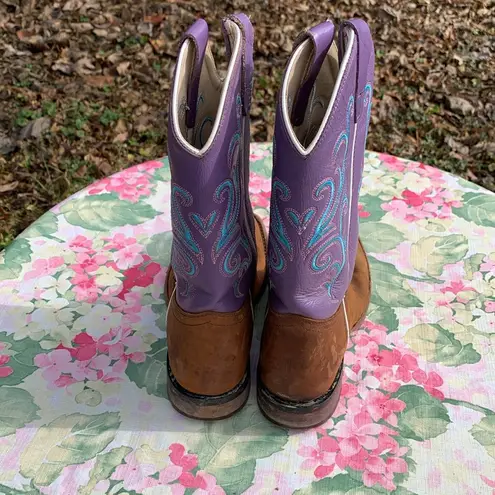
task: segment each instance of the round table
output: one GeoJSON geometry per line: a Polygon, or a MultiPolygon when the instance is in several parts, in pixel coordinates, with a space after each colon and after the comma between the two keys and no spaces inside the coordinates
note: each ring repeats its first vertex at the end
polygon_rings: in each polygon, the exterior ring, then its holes
{"type": "MultiPolygon", "coordinates": [[[[422,164],[376,153],[367,153],[359,209],[361,238],[369,255],[373,282],[372,303],[362,328],[352,335],[345,361],[345,379],[341,400],[334,417],[321,427],[305,431],[284,430],[266,421],[257,408],[254,388],[247,406],[231,418],[213,423],[188,419],[175,412],[166,396],[166,312],[164,286],[171,245],[169,192],[170,176],[167,159],[147,162],[100,181],[61,203],[34,223],[5,250],[0,261],[0,493],[23,494],[262,494],[487,494],[495,492],[495,195],[459,178],[422,164]]],[[[268,225],[272,158],[272,146],[258,143],[251,150],[251,197],[255,210],[268,225]]],[[[258,307],[252,361],[254,369],[267,295],[258,307]]]]}

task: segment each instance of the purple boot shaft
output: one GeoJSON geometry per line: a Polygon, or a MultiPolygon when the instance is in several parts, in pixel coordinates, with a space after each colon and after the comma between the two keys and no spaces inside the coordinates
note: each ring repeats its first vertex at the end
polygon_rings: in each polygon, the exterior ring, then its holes
{"type": "Polygon", "coordinates": [[[169,156],[172,177],[171,202],[173,235],[172,264],[177,284],[176,293],[177,302],[182,309],[189,312],[215,311],[228,312],[238,310],[248,296],[253,281],[256,256],[253,215],[248,196],[249,162],[249,112],[251,97],[253,67],[252,56],[253,33],[251,24],[244,14],[224,18],[223,29],[229,60],[227,76],[223,81],[217,72],[208,42],[208,28],[205,21],[197,20],[185,34],[180,47],[170,106],[168,138],[169,156]]]}
{"type": "Polygon", "coordinates": [[[292,313],[316,319],[324,319],[333,315],[343,300],[353,274],[358,238],[358,199],[363,170],[365,145],[371,108],[374,62],[374,51],[368,26],[364,21],[355,19],[344,23],[340,27],[338,48],[334,41],[335,31],[332,23],[327,21],[309,30],[299,37],[285,73],[277,107],[275,133],[269,249],[270,305],[278,313],[292,313]]]}

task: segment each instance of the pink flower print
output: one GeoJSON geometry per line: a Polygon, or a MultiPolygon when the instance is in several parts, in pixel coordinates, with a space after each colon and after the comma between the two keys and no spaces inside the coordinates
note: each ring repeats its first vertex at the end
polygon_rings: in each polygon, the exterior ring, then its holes
{"type": "Polygon", "coordinates": [[[377,422],[382,419],[384,420],[393,426],[397,426],[398,422],[396,413],[405,409],[406,405],[404,402],[398,399],[394,399],[387,396],[376,390],[372,390],[368,394],[366,398],[367,409],[373,420],[377,422]]]}
{"type": "Polygon", "coordinates": [[[98,296],[99,290],[96,284],[96,277],[91,277],[86,274],[76,274],[74,278],[71,281],[73,285],[73,289],[75,293],[75,299],[79,302],[83,301],[93,303],[97,300],[98,296]]]}
{"type": "Polygon", "coordinates": [[[71,265],[71,267],[77,274],[81,274],[90,273],[96,271],[99,267],[101,265],[105,264],[108,260],[106,256],[102,255],[97,255],[92,257],[85,253],[78,253],[76,256],[76,264],[71,265]]]}
{"type": "Polygon", "coordinates": [[[148,477],[156,472],[156,469],[154,465],[141,463],[137,460],[134,453],[129,453],[125,459],[126,463],[118,466],[112,475],[111,478],[115,480],[123,480],[123,485],[125,490],[133,490],[139,493],[150,486],[148,477]]]}
{"type": "Polygon", "coordinates": [[[135,169],[139,172],[148,172],[153,173],[156,169],[163,168],[164,164],[161,162],[156,160],[152,160],[140,164],[135,167],[135,169]]]}
{"type": "Polygon", "coordinates": [[[396,372],[396,377],[405,383],[411,382],[412,373],[418,369],[418,364],[417,360],[414,356],[406,354],[401,357],[399,361],[399,365],[396,372]]]}
{"type": "Polygon", "coordinates": [[[486,301],[485,304],[485,310],[488,314],[489,313],[495,312],[495,301],[486,301]]]}
{"type": "Polygon", "coordinates": [[[74,252],[84,252],[92,250],[92,240],[91,240],[86,237],[82,235],[79,235],[70,241],[69,246],[74,252]]]}
{"type": "Polygon", "coordinates": [[[47,381],[54,382],[64,373],[71,373],[73,368],[72,365],[72,358],[69,352],[65,349],[56,349],[47,354],[38,354],[33,360],[37,367],[44,368],[42,375],[47,381]]]}
{"type": "Polygon", "coordinates": [[[371,214],[371,213],[365,210],[363,204],[359,203],[358,206],[358,212],[359,218],[366,218],[370,216],[371,214]]]}
{"type": "Polygon", "coordinates": [[[445,399],[444,398],[444,394],[436,388],[443,385],[443,380],[440,375],[435,372],[431,372],[427,374],[423,370],[419,369],[412,374],[414,380],[419,384],[423,385],[425,390],[431,395],[441,400],[445,399]]]}
{"type": "Polygon", "coordinates": [[[61,256],[57,256],[46,259],[38,259],[33,262],[31,271],[27,272],[25,276],[25,280],[29,280],[47,275],[51,275],[56,272],[59,267],[65,264],[64,260],[61,256]]]}
{"type": "Polygon", "coordinates": [[[366,462],[365,469],[363,473],[363,482],[365,486],[370,487],[379,484],[389,491],[395,490],[396,486],[393,481],[395,473],[405,473],[408,469],[407,463],[403,459],[394,457],[389,457],[385,460],[378,456],[369,456],[366,462]]]}
{"type": "MultiPolygon", "coordinates": [[[[10,356],[8,355],[0,355],[0,378],[5,378],[13,373],[14,369],[9,366],[6,366],[7,364],[10,360],[10,356]]],[[[0,342],[0,350],[2,350],[3,343],[2,345],[0,342]]]]}
{"type": "Polygon", "coordinates": [[[339,444],[333,437],[325,436],[318,439],[317,447],[305,446],[300,447],[297,452],[299,455],[306,458],[301,465],[301,469],[314,469],[314,475],[318,478],[322,478],[329,475],[333,471],[335,464],[336,454],[339,449],[339,444]]]}
{"type": "MultiPolygon", "coordinates": [[[[481,478],[484,483],[488,486],[495,489],[495,478],[494,480],[492,480],[488,478],[483,475],[480,475],[481,478]]],[[[494,491],[491,493],[495,493],[495,490],[494,491]]]]}
{"type": "Polygon", "coordinates": [[[117,175],[100,180],[94,186],[90,187],[88,191],[90,195],[99,194],[104,191],[116,193],[120,199],[136,202],[144,195],[148,195],[151,193],[149,181],[149,177],[136,171],[136,170],[131,169],[122,172],[117,175]]]}
{"type": "Polygon", "coordinates": [[[183,468],[187,471],[194,469],[198,465],[198,460],[197,455],[193,454],[186,454],[185,447],[178,443],[174,443],[169,446],[170,454],[170,459],[172,463],[183,468]]]}
{"type": "Polygon", "coordinates": [[[383,367],[377,367],[373,372],[374,376],[380,381],[380,388],[384,390],[389,392],[393,392],[397,391],[400,387],[401,383],[395,380],[394,372],[391,368],[383,367]]]}
{"type": "Polygon", "coordinates": [[[486,273],[484,272],[490,273],[491,276],[495,276],[495,259],[490,258],[492,257],[486,256],[488,257],[485,257],[484,261],[480,266],[480,271],[484,273],[486,273]]]}
{"type": "Polygon", "coordinates": [[[386,434],[380,434],[378,438],[378,446],[373,452],[377,455],[392,454],[399,457],[403,456],[408,453],[409,449],[408,447],[401,447],[395,439],[390,436],[386,434]]]}
{"type": "Polygon", "coordinates": [[[124,234],[119,233],[110,238],[103,238],[108,243],[104,247],[105,250],[119,250],[123,249],[128,246],[135,244],[137,242],[135,238],[125,236],[124,234]]]}
{"type": "Polygon", "coordinates": [[[129,245],[113,253],[113,259],[116,263],[117,269],[124,270],[129,268],[132,266],[139,264],[143,262],[143,258],[141,254],[142,249],[140,245],[136,244],[132,244],[134,245],[129,245]]]}
{"type": "Polygon", "coordinates": [[[389,170],[394,171],[403,172],[406,168],[406,164],[401,160],[393,156],[385,154],[379,154],[380,159],[385,165],[389,170]]]}
{"type": "Polygon", "coordinates": [[[376,435],[389,430],[386,427],[372,422],[366,413],[362,413],[338,423],[335,428],[334,434],[339,440],[340,453],[345,457],[351,457],[359,453],[362,448],[369,450],[375,449],[378,445],[378,439],[376,435]]]}
{"type": "Polygon", "coordinates": [[[203,471],[198,471],[196,476],[199,480],[198,489],[194,493],[194,495],[225,495],[225,491],[221,487],[217,485],[216,479],[214,476],[203,471]]]}
{"type": "Polygon", "coordinates": [[[80,382],[86,380],[97,381],[97,372],[90,367],[91,361],[77,361],[73,363],[71,371],[72,376],[76,382],[80,382]]]}

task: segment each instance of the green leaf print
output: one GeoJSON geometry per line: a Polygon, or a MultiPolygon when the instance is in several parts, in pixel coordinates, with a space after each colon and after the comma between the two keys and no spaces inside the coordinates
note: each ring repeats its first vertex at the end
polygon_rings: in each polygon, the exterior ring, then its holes
{"type": "Polygon", "coordinates": [[[384,325],[389,331],[394,331],[398,330],[399,322],[394,309],[386,306],[382,306],[370,305],[367,315],[368,319],[376,324],[384,325]]]}
{"type": "Polygon", "coordinates": [[[132,448],[124,446],[123,447],[115,448],[106,453],[97,455],[94,466],[90,472],[90,479],[88,485],[80,489],[79,495],[90,495],[98,482],[109,479],[115,468],[121,464],[126,456],[132,451],[132,448]]]}
{"type": "Polygon", "coordinates": [[[215,476],[218,484],[224,489],[227,494],[239,494],[244,492],[252,483],[257,460],[265,458],[281,450],[288,440],[288,435],[287,431],[272,424],[264,418],[256,405],[245,406],[242,411],[228,419],[216,422],[206,423],[204,433],[204,437],[194,450],[199,456],[199,468],[215,476]]]}
{"type": "Polygon", "coordinates": [[[385,223],[375,222],[366,222],[361,225],[359,231],[360,238],[367,252],[374,253],[382,253],[395,248],[398,245],[404,240],[404,235],[394,227],[385,223]]]}
{"type": "Polygon", "coordinates": [[[407,277],[401,273],[391,264],[380,261],[369,255],[369,260],[371,271],[371,278],[373,286],[371,297],[371,302],[377,306],[392,307],[421,307],[422,303],[414,294],[407,282],[407,277]]]}
{"type": "Polygon", "coordinates": [[[153,179],[163,182],[169,182],[171,179],[170,167],[168,157],[164,157],[166,158],[160,160],[163,164],[164,165],[160,168],[155,170],[153,174],[153,179]]]}
{"type": "Polygon", "coordinates": [[[495,414],[485,416],[478,424],[473,425],[470,431],[475,440],[483,446],[484,446],[488,454],[493,458],[495,458],[495,414]]]}
{"type": "Polygon", "coordinates": [[[272,174],[272,157],[271,155],[268,157],[266,157],[260,160],[255,161],[251,162],[250,167],[251,172],[253,172],[264,177],[271,178],[272,174]]]}
{"type": "Polygon", "coordinates": [[[369,217],[363,216],[359,218],[360,225],[370,222],[377,222],[387,213],[381,207],[383,200],[376,196],[370,195],[359,196],[359,203],[363,205],[364,211],[370,213],[369,217]]]}
{"type": "Polygon", "coordinates": [[[306,495],[329,494],[342,495],[362,493],[365,494],[376,494],[377,492],[369,488],[364,487],[362,483],[345,474],[339,474],[333,477],[324,478],[318,481],[313,482],[307,487],[298,490],[294,492],[294,495],[306,495]]]}
{"type": "Polygon", "coordinates": [[[470,193],[463,194],[462,203],[463,201],[463,206],[459,208],[451,208],[454,214],[468,221],[484,227],[495,227],[495,195],[491,194],[470,193]]]}
{"type": "Polygon", "coordinates": [[[39,408],[35,403],[31,394],[23,389],[11,387],[6,387],[2,386],[0,389],[0,437],[8,436],[16,432],[16,430],[23,427],[36,419],[39,419],[38,412],[39,408]]]}
{"type": "Polygon", "coordinates": [[[57,216],[51,212],[47,212],[32,224],[25,230],[21,233],[19,237],[24,238],[30,238],[41,237],[50,238],[52,234],[56,233],[58,229],[58,223],[57,216]]]}
{"type": "Polygon", "coordinates": [[[29,242],[25,239],[15,239],[3,252],[3,262],[0,262],[0,280],[13,279],[18,277],[22,270],[22,264],[30,262],[31,260],[32,251],[29,242]]]}
{"type": "Polygon", "coordinates": [[[421,239],[411,247],[411,264],[417,270],[432,276],[440,276],[443,272],[445,265],[455,263],[463,259],[468,251],[468,239],[463,235],[455,234],[444,236],[430,236],[421,239]]]}
{"type": "Polygon", "coordinates": [[[448,425],[451,421],[446,408],[440,401],[429,394],[421,387],[414,385],[405,385],[392,395],[406,404],[406,408],[398,414],[398,428],[402,437],[420,441],[431,439],[445,433],[448,425]]]}
{"type": "Polygon", "coordinates": [[[113,439],[120,424],[119,413],[105,413],[91,416],[78,413],[69,415],[63,415],[38,430],[34,438],[21,455],[20,464],[20,473],[27,478],[32,478],[36,485],[46,486],[52,483],[60,474],[65,466],[84,463],[105,449],[113,439]]]}
{"type": "Polygon", "coordinates": [[[0,495],[40,495],[41,492],[38,489],[25,485],[24,489],[20,490],[13,488],[0,484],[0,495]]]}
{"type": "Polygon", "coordinates": [[[152,260],[164,266],[168,266],[170,264],[172,241],[173,236],[171,232],[165,232],[163,233],[157,234],[151,237],[146,247],[147,254],[149,255],[152,260]]]}
{"type": "Polygon", "coordinates": [[[479,362],[481,358],[480,354],[473,348],[472,344],[465,345],[456,339],[454,334],[438,325],[439,324],[421,324],[409,329],[404,337],[405,342],[415,351],[426,359],[427,361],[455,367],[466,364],[473,364],[479,362]]]}
{"type": "Polygon", "coordinates": [[[20,384],[26,377],[35,372],[38,368],[33,361],[36,355],[49,352],[41,347],[39,343],[29,338],[25,338],[21,340],[14,340],[14,334],[7,335],[7,332],[0,332],[0,342],[6,344],[6,349],[3,353],[10,354],[10,359],[7,364],[13,369],[13,373],[6,377],[2,378],[1,384],[10,386],[20,384]]]}
{"type": "Polygon", "coordinates": [[[467,258],[464,262],[465,279],[469,280],[473,280],[474,273],[479,271],[484,259],[486,255],[481,253],[479,253],[467,258]]]}
{"type": "Polygon", "coordinates": [[[133,382],[140,388],[145,388],[148,394],[164,398],[168,398],[167,389],[167,345],[165,339],[161,339],[151,345],[151,351],[146,354],[146,360],[141,363],[135,363],[130,361],[126,369],[126,374],[132,382],[133,382]]]}
{"type": "Polygon", "coordinates": [[[144,203],[134,203],[118,199],[114,194],[101,194],[103,195],[90,196],[68,202],[62,205],[60,209],[68,223],[90,230],[99,231],[108,231],[116,227],[128,225],[137,225],[142,223],[157,216],[159,213],[149,205],[144,203]]]}

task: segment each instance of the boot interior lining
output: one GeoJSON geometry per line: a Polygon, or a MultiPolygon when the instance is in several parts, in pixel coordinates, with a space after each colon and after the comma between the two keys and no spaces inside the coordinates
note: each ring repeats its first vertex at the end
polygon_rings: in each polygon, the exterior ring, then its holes
{"type": "Polygon", "coordinates": [[[230,44],[232,55],[229,61],[226,78],[222,78],[216,66],[209,41],[206,50],[200,77],[195,124],[193,128],[187,128],[186,123],[187,94],[190,74],[193,67],[195,52],[194,44],[190,40],[185,41],[179,53],[177,69],[172,95],[172,118],[178,137],[189,150],[194,153],[203,152],[211,145],[222,115],[226,93],[232,77],[233,68],[240,50],[241,31],[233,21],[227,20],[225,24],[228,40],[230,44]]]}
{"type": "Polygon", "coordinates": [[[312,55],[313,45],[310,40],[304,41],[296,50],[291,58],[283,84],[282,98],[283,112],[285,123],[291,137],[302,153],[307,154],[314,148],[329,117],[340,81],[350,55],[354,40],[354,32],[350,31],[342,64],[339,64],[337,42],[333,42],[327,54],[317,77],[310,96],[302,124],[298,126],[292,125],[290,118],[296,93],[302,83],[308,61],[312,55]]]}

